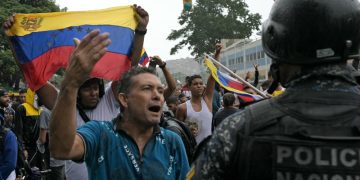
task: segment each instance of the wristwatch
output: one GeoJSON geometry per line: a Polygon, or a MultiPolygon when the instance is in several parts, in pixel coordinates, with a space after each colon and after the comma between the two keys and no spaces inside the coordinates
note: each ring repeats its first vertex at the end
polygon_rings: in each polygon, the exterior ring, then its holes
{"type": "Polygon", "coordinates": [[[135,34],[144,35],[147,33],[147,29],[145,30],[143,30],[135,29],[135,34]]]}

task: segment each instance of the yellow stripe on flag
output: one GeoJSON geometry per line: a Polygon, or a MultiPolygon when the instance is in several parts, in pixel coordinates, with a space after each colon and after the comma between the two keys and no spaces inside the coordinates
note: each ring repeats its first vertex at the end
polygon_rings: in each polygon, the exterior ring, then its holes
{"type": "Polygon", "coordinates": [[[26,14],[16,14],[15,18],[15,22],[11,29],[5,32],[9,36],[23,36],[29,34],[33,32],[39,32],[52,30],[63,29],[71,26],[90,25],[111,25],[118,26],[127,27],[133,30],[136,28],[137,22],[134,16],[135,12],[132,6],[124,6],[120,7],[117,7],[100,10],[83,11],[65,12],[42,13],[26,14]]]}
{"type": "Polygon", "coordinates": [[[250,94],[243,91],[241,91],[237,89],[235,89],[231,87],[224,85],[220,80],[217,73],[217,69],[213,63],[212,61],[205,57],[205,63],[209,69],[210,71],[212,76],[219,85],[225,89],[229,91],[234,92],[240,94],[245,94],[250,95],[250,94]]]}

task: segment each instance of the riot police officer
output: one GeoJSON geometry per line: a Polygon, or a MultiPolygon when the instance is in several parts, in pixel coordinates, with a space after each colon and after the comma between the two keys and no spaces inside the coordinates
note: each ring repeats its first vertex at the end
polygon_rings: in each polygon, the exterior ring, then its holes
{"type": "Polygon", "coordinates": [[[196,179],[227,179],[234,178],[248,180],[266,180],[270,179],[285,180],[301,179],[305,180],[360,179],[360,174],[358,170],[360,166],[360,87],[356,82],[346,60],[358,57],[360,38],[360,5],[358,0],[275,0],[268,20],[263,24],[262,35],[263,46],[267,55],[272,58],[271,72],[275,80],[287,88],[284,94],[252,105],[226,119],[218,128],[193,165],[188,177],[196,179]]]}

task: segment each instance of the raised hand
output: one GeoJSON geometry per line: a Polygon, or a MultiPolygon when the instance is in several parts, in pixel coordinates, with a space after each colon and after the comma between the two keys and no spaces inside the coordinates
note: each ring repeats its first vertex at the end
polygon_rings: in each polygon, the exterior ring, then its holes
{"type": "Polygon", "coordinates": [[[109,38],[109,33],[103,33],[101,35],[99,30],[93,30],[82,39],[81,41],[75,38],[74,40],[76,47],[70,58],[70,62],[68,67],[66,71],[64,80],[66,80],[72,85],[76,87],[80,87],[89,77],[89,75],[95,65],[107,51],[107,47],[111,42],[109,38]]]}
{"type": "Polygon", "coordinates": [[[11,28],[15,21],[15,14],[13,14],[13,15],[8,17],[6,21],[3,23],[3,27],[5,31],[11,28]]]}
{"type": "Polygon", "coordinates": [[[215,46],[215,58],[218,62],[219,61],[220,51],[221,53],[222,45],[219,43],[218,42],[215,46]]]}
{"type": "Polygon", "coordinates": [[[156,63],[160,66],[164,65],[164,61],[162,61],[162,59],[157,55],[154,56],[150,58],[155,61],[156,61],[156,63]]]}
{"type": "Polygon", "coordinates": [[[149,16],[148,12],[141,7],[142,6],[138,6],[135,4],[134,3],[133,7],[136,12],[135,14],[135,18],[136,18],[138,22],[137,29],[145,31],[148,23],[149,21],[149,16]]]}
{"type": "Polygon", "coordinates": [[[220,53],[222,48],[222,45],[219,43],[218,42],[215,46],[215,51],[216,53],[220,53]]]}
{"type": "Polygon", "coordinates": [[[258,66],[260,65],[256,64],[253,64],[255,71],[258,71],[258,66]]]}

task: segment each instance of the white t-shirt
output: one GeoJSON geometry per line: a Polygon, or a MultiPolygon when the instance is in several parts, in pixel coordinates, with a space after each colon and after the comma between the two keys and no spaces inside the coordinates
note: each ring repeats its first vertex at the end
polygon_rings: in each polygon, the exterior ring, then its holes
{"type": "Polygon", "coordinates": [[[212,120],[212,114],[208,108],[208,107],[204,99],[202,97],[201,102],[201,111],[197,112],[193,109],[191,102],[191,100],[186,101],[186,106],[187,114],[185,122],[186,121],[191,121],[196,123],[198,128],[198,133],[196,137],[195,137],[197,144],[198,144],[208,136],[212,134],[211,130],[212,120]]]}
{"type": "MultiPolygon", "coordinates": [[[[115,118],[119,114],[120,110],[120,106],[118,102],[114,96],[114,94],[111,87],[111,83],[107,83],[109,84],[106,84],[105,93],[103,97],[100,100],[98,104],[95,109],[91,110],[84,110],[84,111],[89,118],[91,120],[110,121],[115,118]]],[[[76,163],[70,160],[68,160],[65,164],[65,169],[66,179],[69,180],[88,180],[88,174],[87,170],[86,165],[85,163],[76,163]]],[[[77,109],[77,126],[78,128],[84,124],[85,124],[77,109]]]]}

